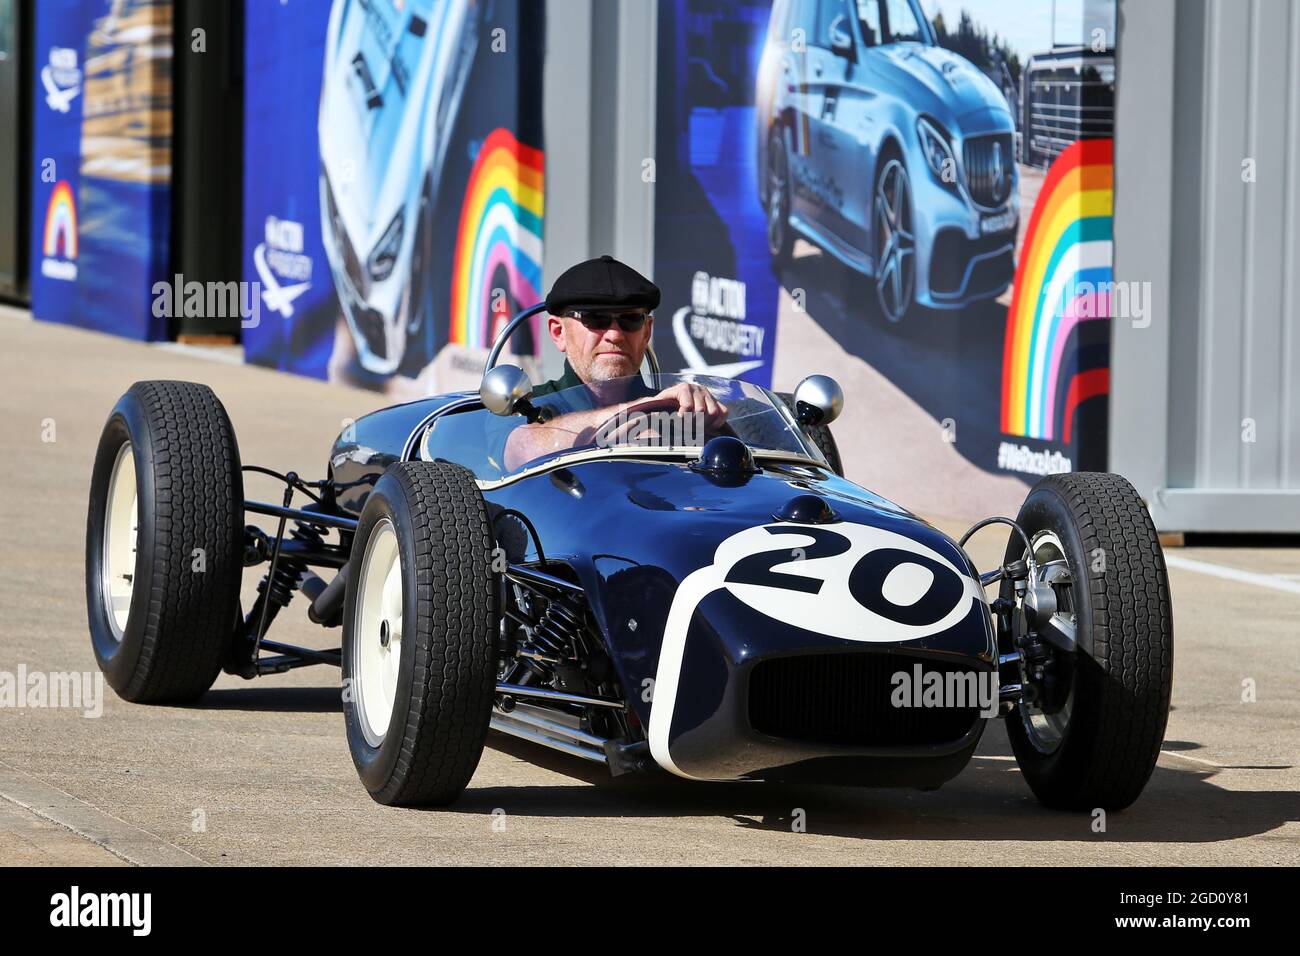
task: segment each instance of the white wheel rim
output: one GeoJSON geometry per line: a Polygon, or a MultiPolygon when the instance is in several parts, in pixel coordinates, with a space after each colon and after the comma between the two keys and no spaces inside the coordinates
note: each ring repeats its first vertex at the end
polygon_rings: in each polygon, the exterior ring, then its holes
{"type": "Polygon", "coordinates": [[[127,626],[134,587],[139,524],[139,512],[137,482],[131,443],[127,441],[121,446],[114,464],[109,483],[102,548],[101,569],[101,587],[105,608],[114,640],[121,642],[127,626]]]}
{"type": "Polygon", "coordinates": [[[382,744],[392,716],[400,666],[404,599],[400,553],[397,536],[392,521],[384,517],[376,525],[369,539],[362,565],[351,645],[357,707],[361,728],[368,743],[376,747],[382,744]]]}

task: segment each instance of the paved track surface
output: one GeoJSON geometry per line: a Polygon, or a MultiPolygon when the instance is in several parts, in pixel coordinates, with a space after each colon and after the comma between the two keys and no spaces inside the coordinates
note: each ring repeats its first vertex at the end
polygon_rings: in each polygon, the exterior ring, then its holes
{"type": "MultiPolygon", "coordinates": [[[[182,708],[127,705],[108,692],[98,719],[70,709],[0,709],[0,863],[409,864],[670,864],[1268,864],[1300,862],[1300,594],[1267,586],[1268,581],[1300,582],[1300,551],[1188,548],[1179,556],[1264,574],[1264,583],[1229,580],[1186,569],[1171,570],[1176,632],[1174,708],[1161,761],[1142,800],[1094,833],[1092,819],[1039,808],[1018,774],[1001,725],[992,726],[967,772],[934,793],[607,780],[566,758],[494,735],[465,797],[449,811],[399,811],[374,805],[357,781],[345,743],[335,672],[316,667],[252,683],[226,676],[195,706],[182,708]],[[1242,703],[1243,680],[1255,681],[1256,702],[1242,703]]],[[[100,428],[116,397],[137,379],[170,377],[205,381],[217,390],[234,420],[244,461],[317,475],[341,422],[382,404],[375,395],[0,314],[0,439],[6,451],[5,492],[0,505],[0,671],[94,671],[84,610],[83,541],[90,465],[100,428]]],[[[321,633],[291,607],[276,625],[282,639],[324,647],[339,632],[321,633]]],[[[992,562],[1002,541],[989,531],[975,548],[977,561],[992,562]]],[[[939,521],[946,531],[960,532],[963,522],[939,521]]]]}

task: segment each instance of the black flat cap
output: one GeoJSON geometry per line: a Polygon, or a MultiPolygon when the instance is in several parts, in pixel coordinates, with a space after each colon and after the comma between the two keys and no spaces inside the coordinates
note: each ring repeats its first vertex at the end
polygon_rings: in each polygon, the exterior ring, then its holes
{"type": "Polygon", "coordinates": [[[568,269],[557,278],[546,298],[547,311],[554,316],[575,309],[656,309],[660,301],[660,290],[655,284],[632,268],[608,255],[582,262],[568,269]]]}

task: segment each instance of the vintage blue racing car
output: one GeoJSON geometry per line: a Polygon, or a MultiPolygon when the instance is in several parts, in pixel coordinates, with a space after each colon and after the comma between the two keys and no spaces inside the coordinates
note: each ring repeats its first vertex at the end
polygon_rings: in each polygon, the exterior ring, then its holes
{"type": "Polygon", "coordinates": [[[1169,703],[1172,660],[1171,599],[1161,550],[1146,508],[1132,486],[1114,474],[1051,475],[1033,488],[1017,518],[988,518],[1011,528],[1004,562],[980,575],[958,541],[844,477],[829,426],[843,408],[839,387],[812,375],[790,397],[730,379],[660,374],[651,354],[641,377],[536,395],[521,369],[495,363],[505,340],[532,309],[502,331],[480,389],[394,406],[361,418],[336,439],[321,481],[273,473],[286,487],[279,503],[245,499],[242,464],[229,419],[215,395],[202,384],[138,382],[117,402],[102,433],[93,472],[87,534],[87,610],[95,656],[117,694],[137,702],[178,702],[200,697],[223,670],[249,678],[318,663],[341,666],[347,738],[362,782],[381,804],[422,805],[452,802],[470,782],[490,728],[608,766],[613,775],[664,770],[683,777],[936,788],[967,765],[989,719],[1005,718],[1019,766],[1041,801],[1064,809],[1123,808],[1140,794],[1159,756],[1169,703]],[[275,618],[300,592],[312,622],[343,629],[338,651],[298,648],[267,637],[275,618]],[[703,425],[653,397],[686,380],[710,389],[726,414],[703,425]],[[241,609],[241,577],[262,566],[256,601],[241,609]],[[245,524],[246,515],[269,516],[271,531],[245,524]],[[547,436],[547,453],[528,457],[537,435],[547,436]]]}

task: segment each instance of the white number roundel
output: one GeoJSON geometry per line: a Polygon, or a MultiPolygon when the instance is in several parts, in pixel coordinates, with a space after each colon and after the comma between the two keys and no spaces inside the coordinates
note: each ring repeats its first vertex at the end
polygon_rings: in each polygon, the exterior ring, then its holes
{"type": "Polygon", "coordinates": [[[749,528],[723,541],[716,551],[712,568],[715,581],[744,603],[768,617],[818,633],[849,640],[869,642],[896,642],[928,636],[949,629],[969,613],[970,602],[984,600],[978,582],[936,551],[904,535],[867,525],[842,522],[824,525],[779,523],[749,528]]]}

